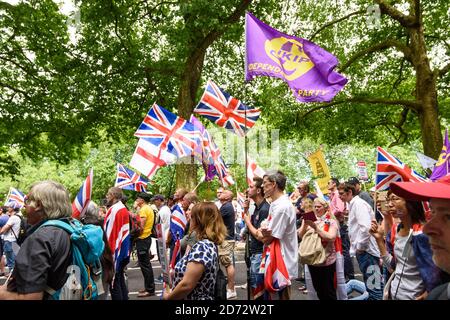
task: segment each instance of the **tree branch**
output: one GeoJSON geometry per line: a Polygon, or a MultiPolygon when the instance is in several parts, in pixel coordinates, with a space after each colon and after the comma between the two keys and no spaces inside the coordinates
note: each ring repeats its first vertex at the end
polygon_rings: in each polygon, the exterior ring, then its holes
{"type": "Polygon", "coordinates": [[[404,44],[397,40],[389,39],[374,45],[368,48],[362,50],[353,55],[339,70],[341,72],[345,71],[350,65],[360,58],[365,56],[371,53],[384,50],[390,48],[394,47],[395,48],[404,54],[405,59],[412,62],[411,55],[411,51],[408,46],[404,44]]]}
{"type": "Polygon", "coordinates": [[[440,77],[441,77],[445,75],[450,71],[450,63],[448,63],[448,64],[438,71],[439,78],[440,77]]]}
{"type": "Polygon", "coordinates": [[[394,100],[383,98],[361,97],[353,97],[355,98],[344,99],[346,100],[337,101],[320,105],[309,110],[304,114],[300,117],[305,118],[309,115],[314,112],[322,109],[327,108],[346,103],[362,103],[375,104],[394,105],[403,106],[414,111],[418,111],[421,105],[415,101],[409,100],[402,100],[398,99],[394,100]]]}
{"type": "Polygon", "coordinates": [[[318,33],[319,33],[328,27],[347,19],[352,16],[367,12],[365,11],[367,10],[360,10],[351,13],[345,16],[329,22],[324,25],[314,32],[312,36],[310,36],[308,40],[311,41],[316,37],[318,33]]]}
{"type": "Polygon", "coordinates": [[[24,91],[16,88],[6,83],[2,82],[0,82],[0,86],[3,87],[7,88],[13,91],[21,94],[27,98],[27,99],[31,101],[32,100],[30,96],[24,91]]]}
{"type": "Polygon", "coordinates": [[[379,4],[380,8],[382,14],[385,14],[389,16],[393,19],[397,21],[404,27],[408,28],[417,27],[417,23],[414,17],[407,15],[404,14],[389,4],[384,0],[375,0],[376,3],[379,4]]]}
{"type": "Polygon", "coordinates": [[[244,12],[248,7],[253,0],[242,0],[240,4],[236,8],[234,12],[226,18],[222,20],[223,28],[219,29],[215,29],[208,33],[205,37],[201,42],[199,47],[197,47],[196,53],[194,59],[194,61],[201,57],[201,53],[205,51],[213,42],[225,32],[230,25],[238,21],[244,12]]]}

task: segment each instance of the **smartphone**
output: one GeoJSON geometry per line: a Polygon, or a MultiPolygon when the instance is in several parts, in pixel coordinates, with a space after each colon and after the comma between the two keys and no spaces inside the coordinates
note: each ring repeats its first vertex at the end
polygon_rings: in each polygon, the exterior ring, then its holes
{"type": "Polygon", "coordinates": [[[317,218],[314,213],[313,211],[309,212],[308,212],[303,215],[303,219],[306,220],[316,221],[317,219],[317,218]]]}

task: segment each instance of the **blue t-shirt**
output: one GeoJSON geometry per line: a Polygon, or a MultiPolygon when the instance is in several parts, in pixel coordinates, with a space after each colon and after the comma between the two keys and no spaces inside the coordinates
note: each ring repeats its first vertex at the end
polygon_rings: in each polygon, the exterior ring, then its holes
{"type": "Polygon", "coordinates": [[[9,220],[9,216],[5,214],[4,214],[0,216],[0,228],[4,226],[7,222],[9,220]]]}

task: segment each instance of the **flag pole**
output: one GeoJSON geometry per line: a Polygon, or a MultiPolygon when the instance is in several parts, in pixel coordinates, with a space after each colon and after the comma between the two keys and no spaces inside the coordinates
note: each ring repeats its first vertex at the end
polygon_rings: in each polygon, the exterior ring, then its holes
{"type": "Polygon", "coordinates": [[[200,181],[196,186],[191,192],[195,192],[196,190],[204,180],[205,179],[201,179],[200,181]]]}
{"type": "Polygon", "coordinates": [[[4,205],[6,205],[8,201],[9,197],[10,196],[12,187],[10,187],[9,190],[7,197],[6,196],[4,205]]]}
{"type": "MultiPolygon", "coordinates": [[[[250,232],[247,226],[247,230],[246,243],[245,252],[247,271],[247,300],[250,300],[251,295],[250,274],[250,256],[249,247],[250,245],[249,240],[250,236],[250,232]]],[[[244,108],[244,128],[245,126],[244,135],[244,141],[245,163],[245,181],[247,181],[248,173],[248,159],[247,154],[248,150],[247,139],[247,115],[246,108],[244,108]]],[[[246,200],[248,199],[248,195],[246,192],[246,200]]]]}

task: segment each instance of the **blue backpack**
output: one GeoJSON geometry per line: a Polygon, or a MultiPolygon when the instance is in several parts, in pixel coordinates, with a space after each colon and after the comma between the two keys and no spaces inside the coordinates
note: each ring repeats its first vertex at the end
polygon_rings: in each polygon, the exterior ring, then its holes
{"type": "Polygon", "coordinates": [[[104,250],[103,231],[101,227],[89,224],[85,225],[75,219],[71,219],[69,223],[59,220],[48,220],[39,227],[52,226],[57,227],[62,229],[69,233],[70,237],[72,253],[72,262],[67,271],[69,276],[63,287],[56,291],[49,287],[45,291],[49,293],[54,300],[96,300],[99,294],[103,293],[102,278],[102,270],[100,258],[104,250]]]}

